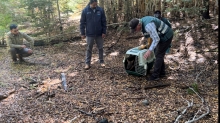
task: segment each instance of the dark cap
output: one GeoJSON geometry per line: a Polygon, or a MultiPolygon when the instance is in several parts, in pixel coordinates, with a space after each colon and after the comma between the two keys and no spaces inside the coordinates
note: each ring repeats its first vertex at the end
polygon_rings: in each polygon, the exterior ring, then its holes
{"type": "Polygon", "coordinates": [[[130,30],[132,33],[135,32],[135,29],[139,23],[139,19],[135,18],[133,18],[129,23],[130,30]]]}
{"type": "Polygon", "coordinates": [[[158,10],[154,12],[154,17],[155,17],[160,19],[161,17],[161,11],[158,10]]]}
{"type": "Polygon", "coordinates": [[[16,24],[12,24],[9,26],[10,30],[18,28],[17,27],[17,25],[16,24]]]}
{"type": "Polygon", "coordinates": [[[161,11],[158,10],[153,13],[155,14],[161,14],[161,11]]]}
{"type": "Polygon", "coordinates": [[[97,2],[97,0],[90,0],[90,4],[94,3],[92,2],[97,2]]]}

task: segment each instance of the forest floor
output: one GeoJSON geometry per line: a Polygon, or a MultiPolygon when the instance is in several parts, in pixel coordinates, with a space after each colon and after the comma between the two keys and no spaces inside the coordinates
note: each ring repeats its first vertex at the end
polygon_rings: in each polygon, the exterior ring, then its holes
{"type": "Polygon", "coordinates": [[[167,77],[160,79],[159,81],[151,82],[145,80],[145,76],[139,77],[127,74],[124,68],[123,59],[127,50],[137,47],[142,34],[131,34],[126,31],[121,31],[109,29],[108,34],[104,41],[105,58],[106,68],[99,67],[98,58],[98,52],[95,44],[94,46],[91,69],[84,71],[84,64],[86,45],[85,40],[81,40],[66,42],[49,46],[38,46],[34,48],[34,55],[24,59],[30,63],[20,64],[13,64],[11,60],[10,56],[5,48],[0,47],[0,122],[5,123],[95,123],[103,118],[107,118],[109,122],[116,123],[173,123],[177,118],[186,108],[186,112],[180,116],[179,122],[182,123],[192,119],[197,114],[196,118],[207,112],[209,113],[197,121],[199,123],[218,123],[218,22],[216,18],[207,20],[185,20],[171,21],[176,34],[173,39],[172,46],[170,53],[165,56],[166,69],[167,77]],[[63,90],[61,83],[60,76],[61,72],[65,72],[68,89],[67,92],[63,90]],[[171,84],[166,87],[147,88],[159,84],[171,84]],[[198,92],[198,95],[189,90],[189,86],[198,92]],[[193,104],[188,109],[187,105],[193,101],[193,104]],[[147,100],[149,103],[147,106],[142,103],[147,100]],[[205,99],[203,103],[201,99],[205,99]]]}

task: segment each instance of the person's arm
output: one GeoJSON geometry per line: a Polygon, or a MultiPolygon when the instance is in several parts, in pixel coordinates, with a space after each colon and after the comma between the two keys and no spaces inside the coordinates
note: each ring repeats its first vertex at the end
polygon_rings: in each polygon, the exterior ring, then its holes
{"type": "Polygon", "coordinates": [[[101,19],[102,25],[102,34],[106,34],[106,27],[107,29],[106,22],[106,18],[104,10],[102,8],[102,21],[101,19]]]}
{"type": "Polygon", "coordinates": [[[85,36],[85,32],[86,22],[86,17],[85,10],[83,10],[81,14],[80,25],[80,30],[81,36],[85,36]]]}
{"type": "Polygon", "coordinates": [[[34,41],[31,37],[24,33],[20,33],[23,35],[24,39],[26,39],[30,44],[30,48],[33,48],[34,44],[34,41]]]}
{"type": "Polygon", "coordinates": [[[152,22],[148,24],[145,26],[146,33],[147,31],[149,33],[151,38],[152,38],[153,42],[152,42],[150,47],[149,50],[153,52],[158,43],[159,43],[160,39],[156,30],[156,25],[152,22]]]}
{"type": "Polygon", "coordinates": [[[11,48],[23,48],[23,45],[21,45],[13,44],[11,39],[9,35],[7,34],[6,38],[7,46],[11,48]]]}

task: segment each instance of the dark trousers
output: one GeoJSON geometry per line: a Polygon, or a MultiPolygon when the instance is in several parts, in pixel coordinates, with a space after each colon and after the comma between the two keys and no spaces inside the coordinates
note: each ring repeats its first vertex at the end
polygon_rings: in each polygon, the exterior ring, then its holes
{"type": "Polygon", "coordinates": [[[100,63],[104,63],[103,54],[103,40],[102,36],[97,36],[99,37],[86,37],[87,44],[86,57],[85,63],[89,65],[91,64],[92,51],[94,42],[96,43],[98,49],[99,55],[99,61],[100,63]]]}
{"type": "Polygon", "coordinates": [[[159,77],[159,75],[164,74],[165,74],[165,68],[164,57],[167,49],[169,48],[172,41],[173,35],[171,38],[166,41],[160,41],[157,46],[156,48],[155,55],[156,59],[154,65],[154,70],[152,76],[157,77],[159,77]]]}
{"type": "Polygon", "coordinates": [[[20,61],[22,58],[23,57],[27,57],[31,55],[32,55],[32,53],[28,53],[27,50],[16,48],[10,48],[10,50],[9,50],[13,61],[16,61],[17,59],[17,55],[16,57],[17,53],[19,57],[18,57],[20,61]]]}

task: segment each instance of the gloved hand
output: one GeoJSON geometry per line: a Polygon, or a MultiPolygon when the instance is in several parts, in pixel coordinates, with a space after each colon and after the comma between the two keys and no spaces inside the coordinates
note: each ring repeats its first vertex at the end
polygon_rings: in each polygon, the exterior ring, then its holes
{"type": "Polygon", "coordinates": [[[140,50],[146,49],[147,47],[147,45],[141,45],[137,48],[140,50]]]}
{"type": "Polygon", "coordinates": [[[149,49],[149,47],[150,47],[152,42],[152,38],[149,37],[147,40],[147,49],[149,49]]]}

